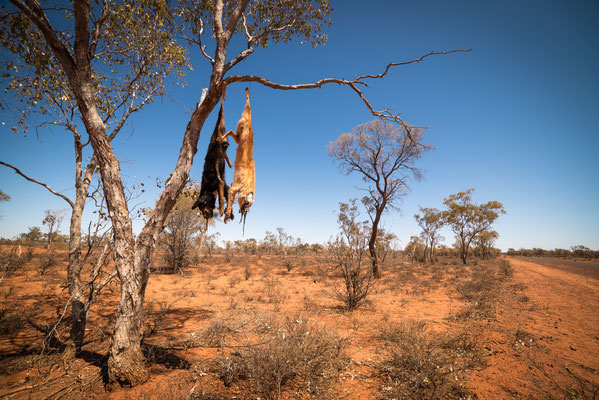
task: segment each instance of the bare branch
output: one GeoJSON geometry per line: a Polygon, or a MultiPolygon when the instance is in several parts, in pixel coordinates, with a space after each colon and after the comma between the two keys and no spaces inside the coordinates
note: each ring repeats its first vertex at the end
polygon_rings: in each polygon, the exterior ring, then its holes
{"type": "Polygon", "coordinates": [[[356,80],[361,80],[369,78],[370,79],[379,79],[384,77],[388,72],[391,67],[397,66],[401,66],[410,64],[414,63],[418,63],[422,61],[426,58],[433,55],[446,55],[451,53],[460,52],[469,52],[473,49],[455,49],[457,50],[445,51],[432,51],[416,59],[408,61],[388,64],[385,70],[382,74],[374,75],[363,75],[356,78],[356,80]]]}
{"type": "Polygon", "coordinates": [[[206,96],[208,89],[209,88],[203,88],[202,91],[201,97],[199,102],[198,102],[196,106],[196,110],[199,109],[200,106],[203,102],[206,96]]]}
{"type": "Polygon", "coordinates": [[[67,202],[74,209],[74,203],[69,198],[62,194],[57,192],[46,184],[30,177],[25,174],[13,165],[0,161],[0,164],[13,169],[16,173],[20,175],[27,180],[42,186],[44,187],[53,194],[61,198],[67,202]]]}
{"type": "MultiPolygon", "coordinates": [[[[106,241],[101,253],[98,258],[90,275],[90,279],[89,283],[92,287],[99,274],[101,269],[104,265],[106,260],[107,255],[111,252],[110,250],[111,240],[106,241]]],[[[107,231],[101,236],[100,241],[104,240],[106,233],[111,231],[107,231]]],[[[96,292],[93,289],[92,292],[96,292]]]]}
{"type": "Polygon", "coordinates": [[[117,271],[115,270],[99,285],[97,286],[95,292],[97,297],[99,295],[104,288],[113,278],[117,276],[117,271]]]}
{"type": "MultiPolygon", "coordinates": [[[[259,76],[249,75],[228,77],[223,81],[226,85],[237,82],[257,82],[263,85],[274,89],[283,90],[295,90],[320,88],[324,85],[334,83],[349,86],[361,99],[373,116],[385,121],[399,124],[406,129],[408,137],[413,143],[418,142],[412,138],[411,133],[412,126],[403,120],[400,116],[400,114],[388,109],[378,111],[374,109],[363,93],[358,87],[358,85],[369,86],[364,80],[371,79],[381,79],[385,77],[391,67],[398,66],[402,66],[420,62],[427,57],[434,55],[445,55],[457,52],[468,52],[472,49],[458,49],[456,50],[439,52],[433,51],[418,58],[413,60],[388,64],[384,72],[377,75],[361,75],[352,80],[341,79],[337,78],[325,78],[313,83],[299,84],[280,84],[259,76]]],[[[233,59],[229,64],[234,62],[237,59],[233,59]]]]}
{"type": "Polygon", "coordinates": [[[149,102],[157,90],[155,87],[146,97],[143,101],[140,102],[137,106],[133,107],[133,104],[135,100],[135,95],[133,98],[129,106],[123,115],[116,127],[114,128],[109,136],[109,140],[112,140],[124,125],[126,121],[132,113],[140,110],[145,104],[149,102]]]}
{"type": "Polygon", "coordinates": [[[132,47],[129,47],[125,48],[117,50],[107,50],[100,52],[94,54],[94,58],[98,58],[105,55],[114,54],[119,54],[117,55],[125,54],[129,52],[133,49],[132,47]]]}
{"type": "Polygon", "coordinates": [[[254,52],[254,48],[250,46],[245,50],[241,52],[233,59],[225,65],[224,70],[226,72],[229,70],[241,61],[242,61],[254,52]]]}
{"type": "Polygon", "coordinates": [[[249,30],[247,26],[247,21],[245,13],[242,13],[241,17],[242,19],[242,23],[244,30],[244,32],[248,41],[248,47],[250,47],[252,43],[253,38],[251,34],[250,35],[249,30]]]}
{"type": "Polygon", "coordinates": [[[95,22],[90,44],[89,51],[89,58],[92,59],[97,55],[94,54],[99,40],[100,32],[101,28],[103,24],[106,20],[108,16],[108,6],[106,0],[102,0],[103,5],[102,8],[102,13],[99,19],[95,22]]]}
{"type": "MultiPolygon", "coordinates": [[[[129,99],[130,97],[134,97],[131,103],[132,104],[135,98],[137,91],[132,89],[135,83],[142,78],[144,72],[147,65],[145,61],[144,61],[137,71],[136,75],[127,83],[127,88],[125,92],[125,96],[122,98],[120,103],[116,104],[113,110],[108,110],[104,119],[105,125],[112,116],[113,112],[111,111],[115,111],[122,107],[129,99]]],[[[151,94],[152,94],[156,91],[152,91],[151,94]]]]}
{"type": "MultiPolygon", "coordinates": [[[[250,37],[249,43],[253,46],[258,40],[272,33],[279,32],[285,30],[294,26],[298,19],[294,19],[292,22],[286,25],[276,28],[269,29],[256,36],[255,37],[251,36],[250,37]]],[[[247,28],[246,31],[247,33],[247,28]]]]}
{"type": "Polygon", "coordinates": [[[225,68],[225,72],[229,70],[241,61],[242,61],[254,52],[254,46],[257,41],[261,38],[275,32],[279,32],[287,29],[293,26],[297,21],[295,18],[291,23],[280,27],[267,30],[260,34],[261,35],[253,36],[251,35],[247,26],[246,16],[242,13],[241,17],[244,30],[246,37],[248,41],[248,48],[240,53],[232,60],[226,64],[225,68]]]}
{"type": "Polygon", "coordinates": [[[204,23],[202,19],[200,17],[200,31],[198,34],[198,44],[200,49],[203,56],[208,59],[211,63],[212,65],[215,62],[213,58],[206,53],[205,48],[205,47],[202,42],[201,35],[203,34],[204,28],[204,23]]]}

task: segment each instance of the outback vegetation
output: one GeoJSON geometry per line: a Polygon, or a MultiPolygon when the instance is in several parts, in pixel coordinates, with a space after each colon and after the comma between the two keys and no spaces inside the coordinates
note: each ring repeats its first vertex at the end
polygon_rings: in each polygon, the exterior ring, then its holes
{"type": "MultiPolygon", "coordinates": [[[[587,304],[593,298],[571,289],[566,290],[569,310],[577,318],[556,322],[564,311],[559,304],[547,307],[543,285],[555,282],[539,274],[532,283],[526,277],[543,267],[515,258],[484,258],[475,251],[464,266],[458,248],[436,248],[436,260],[431,263],[423,245],[422,261],[411,257],[412,248],[388,248],[380,279],[373,278],[369,259],[367,225],[361,223],[357,212],[358,200],[339,204],[339,235],[327,245],[309,244],[291,236],[282,228],[261,238],[218,244],[208,251],[208,237],[202,250],[179,269],[173,269],[167,246],[158,246],[152,273],[160,277],[148,283],[142,347],[150,382],[106,393],[105,361],[119,298],[119,283],[106,272],[94,281],[98,300],[89,313],[85,337],[78,355],[68,351],[71,314],[66,307],[70,296],[61,288],[67,279],[68,243],[57,242],[52,253],[46,247],[45,238],[5,240],[0,244],[0,344],[1,397],[59,398],[106,397],[201,399],[259,398],[272,399],[310,398],[319,399],[360,398],[445,399],[515,397],[538,399],[593,399],[598,388],[593,366],[596,361],[589,338],[597,318],[587,304]],[[554,322],[569,340],[555,335],[554,322]],[[497,375],[510,376],[509,382],[498,379],[497,375]]],[[[86,265],[84,274],[94,274],[94,265],[86,265]]],[[[192,250],[198,251],[198,240],[192,240],[192,250]]],[[[567,286],[559,288],[562,300],[567,286]]]]}
{"type": "MultiPolygon", "coordinates": [[[[0,240],[0,396],[8,398],[57,398],[292,399],[462,399],[471,398],[592,399],[599,393],[593,330],[598,322],[589,305],[599,291],[597,284],[558,288],[568,293],[580,319],[566,322],[567,341],[554,333],[563,305],[544,304],[543,295],[554,289],[541,272],[547,266],[501,255],[494,245],[500,234],[492,226],[505,211],[499,200],[475,204],[472,189],[448,195],[441,209],[422,207],[415,218],[420,228],[402,250],[383,223],[422,174],[416,162],[432,147],[424,143],[425,129],[411,125],[390,109],[375,110],[366,95],[367,81],[383,78],[397,67],[420,62],[427,57],[469,50],[433,51],[413,60],[389,63],[381,74],[358,75],[352,79],[328,78],[305,84],[281,84],[256,75],[233,75],[236,65],[254,54],[256,48],[297,39],[315,46],[326,43],[324,28],[332,23],[327,0],[283,1],[75,1],[67,5],[46,6],[34,1],[11,0],[0,11],[0,39],[4,58],[2,80],[11,101],[0,105],[14,114],[13,132],[26,135],[49,126],[65,129],[73,141],[74,197],[69,197],[4,160],[0,164],[66,202],[70,213],[68,235],[59,234],[66,212],[48,209],[42,221],[13,239],[0,240]],[[356,173],[365,184],[365,197],[339,202],[338,230],[326,244],[306,242],[278,228],[262,237],[227,242],[206,231],[213,220],[191,208],[200,188],[190,183],[189,174],[205,121],[223,98],[227,86],[251,82],[276,90],[305,90],[335,84],[348,88],[375,118],[330,143],[326,151],[344,174],[356,173]],[[202,78],[208,83],[191,114],[180,145],[177,161],[153,205],[137,210],[131,201],[142,188],[127,188],[112,141],[134,114],[151,103],[168,99],[170,83],[186,87],[186,80],[202,78]],[[196,77],[190,61],[194,51],[210,63],[210,77],[196,77]],[[537,274],[545,287],[527,285],[527,274],[537,274]],[[96,217],[88,226],[81,225],[86,208],[96,217]],[[230,42],[248,45],[231,58],[230,42]],[[455,235],[452,247],[443,245],[443,232],[455,235]],[[514,370],[522,374],[508,382],[500,377],[514,370]],[[135,215],[144,220],[138,233],[132,228],[135,215]]],[[[508,255],[592,258],[596,253],[581,245],[570,251],[508,250],[508,255]]],[[[558,269],[567,278],[580,272],[573,267],[558,269]]],[[[0,204],[12,199],[0,190],[0,204]]]]}

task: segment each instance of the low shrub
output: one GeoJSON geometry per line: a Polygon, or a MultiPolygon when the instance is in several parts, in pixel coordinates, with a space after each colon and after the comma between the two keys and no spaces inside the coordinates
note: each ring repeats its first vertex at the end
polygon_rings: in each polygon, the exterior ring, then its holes
{"type": "Polygon", "coordinates": [[[474,337],[466,333],[452,334],[434,333],[427,329],[425,322],[419,321],[408,321],[397,324],[383,326],[378,337],[384,341],[383,351],[384,355],[383,360],[378,367],[384,381],[380,393],[382,399],[415,400],[467,399],[473,397],[463,385],[463,375],[468,371],[482,364],[474,337]]]}
{"type": "Polygon", "coordinates": [[[0,250],[0,273],[11,274],[19,270],[28,259],[30,259],[29,255],[24,255],[20,254],[19,247],[13,247],[8,250],[0,250]]]}
{"type": "Polygon", "coordinates": [[[262,334],[260,343],[243,346],[228,356],[216,360],[216,371],[226,385],[231,385],[237,378],[248,379],[253,382],[260,397],[269,400],[279,399],[283,388],[292,387],[297,394],[302,392],[317,396],[346,365],[347,359],[344,354],[345,340],[300,318],[287,319],[285,323],[272,325],[262,334]]]}

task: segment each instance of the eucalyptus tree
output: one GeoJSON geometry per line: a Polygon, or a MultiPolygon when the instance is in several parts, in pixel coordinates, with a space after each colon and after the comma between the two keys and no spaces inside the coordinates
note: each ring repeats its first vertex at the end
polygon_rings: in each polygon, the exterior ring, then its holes
{"type": "MultiPolygon", "coordinates": [[[[382,74],[374,75],[361,75],[352,79],[326,78],[312,83],[294,84],[281,84],[256,75],[230,75],[232,68],[254,53],[257,47],[265,48],[271,43],[288,42],[296,38],[313,45],[323,44],[327,39],[322,30],[331,23],[328,0],[208,0],[169,2],[147,0],[139,2],[125,1],[109,2],[102,0],[87,1],[74,0],[72,10],[66,10],[71,19],[64,21],[52,20],[53,15],[65,11],[54,6],[43,7],[35,0],[10,0],[12,7],[8,12],[24,25],[21,43],[12,45],[30,50],[38,45],[54,58],[50,68],[55,68],[62,74],[66,98],[74,102],[94,153],[101,179],[114,234],[114,261],[121,283],[121,295],[108,361],[108,381],[132,385],[144,382],[149,377],[141,349],[143,302],[149,277],[153,250],[166,218],[186,184],[202,127],[229,84],[255,82],[274,89],[291,90],[319,88],[328,84],[346,85],[361,99],[372,114],[385,120],[408,126],[397,114],[388,110],[376,111],[362,92],[368,80],[383,78],[392,67],[418,62],[429,56],[450,52],[431,52],[417,59],[388,65],[382,74]],[[105,96],[127,103],[134,97],[114,94],[111,87],[112,79],[130,75],[125,64],[115,65],[120,72],[112,75],[103,72],[104,64],[95,60],[98,55],[112,54],[117,58],[119,53],[109,46],[100,51],[101,42],[114,38],[119,43],[141,46],[138,41],[145,42],[151,52],[132,58],[138,63],[154,62],[163,55],[154,53],[160,43],[168,43],[165,49],[184,59],[185,53],[171,40],[176,39],[190,48],[196,47],[211,66],[208,85],[193,112],[183,135],[178,157],[169,179],[157,200],[154,208],[138,235],[134,237],[118,159],[111,144],[106,113],[113,110],[101,100],[105,96]],[[229,45],[234,35],[246,40],[247,47],[232,57],[227,56],[229,45]],[[121,26],[108,24],[113,16],[126,22],[121,26]],[[213,41],[210,52],[204,44],[206,37],[213,41]],[[155,30],[145,35],[148,26],[156,26],[155,30]],[[206,29],[211,31],[210,35],[203,34],[206,29]]],[[[162,78],[171,64],[165,63],[164,68],[153,75],[162,78]]],[[[135,81],[131,87],[142,90],[144,86],[135,81]]],[[[44,63],[43,58],[28,64],[44,63]]],[[[40,108],[38,102],[30,106],[40,108]]]]}
{"type": "Polygon", "coordinates": [[[476,237],[474,241],[479,254],[481,258],[485,259],[498,256],[498,250],[493,248],[496,240],[498,239],[499,235],[497,231],[491,229],[487,229],[479,233],[476,237]]]}
{"type": "MultiPolygon", "coordinates": [[[[89,197],[92,180],[100,165],[100,159],[90,147],[91,137],[89,133],[90,114],[94,115],[96,123],[102,125],[104,138],[108,143],[120,132],[131,115],[152,101],[154,97],[166,94],[166,76],[174,70],[176,79],[184,74],[186,64],[185,49],[173,40],[174,26],[165,24],[166,10],[153,2],[116,4],[75,2],[74,8],[49,5],[43,7],[36,1],[23,2],[15,0],[10,7],[4,4],[1,10],[0,27],[4,72],[1,78],[6,90],[12,97],[5,96],[0,106],[15,115],[12,131],[27,135],[33,126],[37,134],[42,128],[63,129],[72,134],[74,155],[74,199],[9,163],[0,160],[0,164],[10,168],[25,179],[41,186],[67,203],[70,208],[68,281],[72,313],[71,339],[78,353],[83,343],[90,303],[90,299],[94,297],[94,273],[88,280],[81,275],[84,266],[98,246],[104,248],[98,260],[102,260],[106,255],[105,240],[96,241],[82,240],[82,215],[89,197]]],[[[97,269],[97,262],[91,270],[97,269]]]]}
{"type": "Polygon", "coordinates": [[[420,213],[413,216],[422,230],[421,235],[420,235],[424,242],[425,246],[425,253],[428,253],[430,263],[434,262],[435,252],[436,247],[439,241],[444,239],[439,232],[445,223],[442,212],[435,208],[425,208],[419,207],[420,213]]]}
{"type": "Polygon", "coordinates": [[[500,215],[506,213],[501,203],[497,201],[490,201],[481,205],[477,205],[472,202],[472,194],[473,188],[453,194],[443,200],[446,208],[443,213],[445,220],[455,235],[457,246],[459,250],[462,261],[466,265],[470,247],[476,237],[483,232],[488,231],[493,223],[500,215]]]}
{"type": "Polygon", "coordinates": [[[367,187],[363,189],[368,193],[362,200],[371,221],[369,248],[372,270],[375,277],[380,275],[376,246],[379,227],[383,214],[390,209],[396,209],[399,199],[407,193],[412,179],[417,180],[422,178],[421,170],[415,167],[415,163],[429,147],[422,143],[424,133],[423,129],[407,126],[398,126],[378,120],[374,120],[354,128],[353,132],[340,135],[336,140],[328,145],[327,152],[333,159],[339,163],[341,170],[347,174],[354,172],[361,176],[362,181],[366,183],[367,187]]]}

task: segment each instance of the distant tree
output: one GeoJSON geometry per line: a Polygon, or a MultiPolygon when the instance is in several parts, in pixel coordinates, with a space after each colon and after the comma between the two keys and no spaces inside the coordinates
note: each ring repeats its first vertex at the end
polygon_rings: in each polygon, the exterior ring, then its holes
{"type": "MultiPolygon", "coordinates": [[[[303,243],[303,242],[296,245],[296,250],[298,255],[304,255],[311,251],[312,247],[309,243],[303,243]]],[[[301,240],[299,237],[298,240],[301,240]]]]}
{"type": "Polygon", "coordinates": [[[46,234],[47,242],[47,247],[49,250],[52,246],[52,243],[55,236],[60,228],[63,218],[60,211],[47,209],[45,212],[45,215],[42,224],[46,226],[48,230],[46,234]]]}
{"type": "Polygon", "coordinates": [[[447,223],[455,235],[456,241],[456,246],[460,253],[460,257],[465,265],[466,264],[471,244],[477,236],[482,232],[489,229],[493,222],[498,218],[500,214],[505,214],[502,203],[496,201],[492,201],[479,205],[472,203],[472,193],[474,189],[467,190],[454,194],[443,200],[446,207],[443,213],[447,223]]]}
{"type": "Polygon", "coordinates": [[[421,236],[425,246],[425,250],[428,254],[429,261],[434,263],[435,251],[436,247],[439,241],[444,239],[439,232],[442,227],[444,226],[445,222],[443,214],[440,210],[433,208],[425,208],[419,207],[420,213],[414,216],[415,220],[422,229],[421,236]]]}
{"type": "Polygon", "coordinates": [[[288,251],[288,247],[293,244],[293,237],[287,234],[283,228],[282,227],[278,227],[276,228],[277,232],[277,253],[280,254],[287,255],[288,251]]]}
{"type": "Polygon", "coordinates": [[[553,251],[553,256],[563,258],[568,256],[572,253],[570,251],[566,249],[556,248],[553,251]]]}
{"type": "Polygon", "coordinates": [[[376,246],[376,242],[382,217],[385,211],[397,208],[398,200],[408,192],[411,179],[418,180],[422,179],[422,173],[414,164],[430,146],[423,145],[422,140],[424,133],[423,129],[407,126],[397,126],[377,120],[355,127],[353,132],[343,134],[328,145],[327,150],[328,155],[338,162],[342,172],[348,174],[356,172],[368,186],[364,189],[368,194],[362,200],[371,221],[371,225],[369,243],[372,271],[375,277],[380,276],[376,246]]]}
{"type": "Polygon", "coordinates": [[[322,244],[318,243],[313,243],[315,244],[311,244],[311,251],[315,253],[315,254],[319,254],[320,253],[324,250],[324,246],[322,244]]]}
{"type": "Polygon", "coordinates": [[[395,249],[398,239],[396,235],[383,229],[379,229],[379,232],[377,236],[376,247],[378,260],[380,265],[385,266],[389,260],[392,253],[394,253],[395,249]]]}
{"type": "Polygon", "coordinates": [[[252,255],[256,254],[258,247],[258,243],[256,239],[254,238],[247,238],[243,243],[242,248],[243,246],[243,253],[248,254],[252,255]]]}
{"type": "Polygon", "coordinates": [[[197,197],[197,189],[190,187],[180,194],[175,205],[169,214],[164,225],[164,229],[161,233],[158,244],[162,244],[166,250],[165,260],[170,270],[176,273],[180,273],[184,267],[190,266],[194,251],[194,245],[197,238],[204,234],[207,228],[207,224],[202,215],[192,208],[194,202],[197,197]]]}
{"type": "Polygon", "coordinates": [[[426,253],[425,246],[422,240],[419,236],[411,236],[409,242],[406,246],[404,250],[404,254],[408,255],[413,263],[414,260],[419,261],[426,261],[426,253]]]}
{"type": "MultiPolygon", "coordinates": [[[[205,236],[205,240],[204,245],[207,251],[210,256],[217,252],[218,248],[218,244],[220,236],[220,233],[216,232],[212,234],[208,234],[205,236]]],[[[196,241],[198,241],[197,238],[196,241]]]]}
{"type": "Polygon", "coordinates": [[[449,247],[445,245],[439,245],[437,248],[436,253],[438,256],[447,257],[454,256],[455,254],[453,253],[455,253],[454,249],[449,247]]]}
{"type": "Polygon", "coordinates": [[[481,258],[485,259],[498,256],[493,246],[499,235],[497,231],[488,229],[489,230],[484,230],[477,235],[474,242],[475,245],[481,258]]]}
{"type": "Polygon", "coordinates": [[[262,241],[262,247],[266,253],[271,253],[277,251],[278,245],[278,240],[276,236],[271,232],[266,230],[264,238],[262,241]]]}
{"type": "Polygon", "coordinates": [[[23,240],[31,242],[36,242],[41,240],[43,236],[40,227],[36,226],[34,227],[29,227],[27,233],[23,233],[20,235],[20,239],[23,240]]]}
{"type": "Polygon", "coordinates": [[[590,256],[591,250],[587,246],[581,245],[574,245],[576,246],[571,246],[571,249],[575,257],[586,257],[590,256]]]}
{"type": "Polygon", "coordinates": [[[342,288],[336,290],[336,294],[349,310],[355,309],[369,294],[372,288],[372,272],[366,264],[368,236],[368,228],[364,223],[359,221],[360,215],[356,204],[358,199],[352,199],[347,203],[339,203],[338,224],[341,231],[334,240],[329,241],[328,247],[329,253],[333,258],[335,265],[340,271],[344,280],[342,288]]]}

